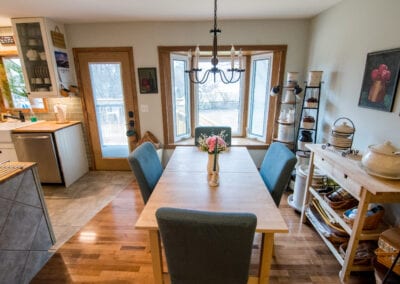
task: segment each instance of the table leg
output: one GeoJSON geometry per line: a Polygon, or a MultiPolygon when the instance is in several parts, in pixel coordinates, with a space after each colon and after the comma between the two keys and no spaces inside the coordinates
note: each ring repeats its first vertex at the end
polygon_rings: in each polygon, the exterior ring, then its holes
{"type": "Polygon", "coordinates": [[[262,233],[261,245],[260,258],[259,282],[259,284],[265,284],[269,283],[270,270],[272,262],[273,248],[274,238],[274,234],[272,233],[262,233]]]}
{"type": "Polygon", "coordinates": [[[149,232],[150,240],[151,252],[153,268],[154,279],[154,283],[158,284],[162,284],[163,282],[163,277],[162,256],[160,238],[159,232],[156,230],[150,230],[149,232]]]}

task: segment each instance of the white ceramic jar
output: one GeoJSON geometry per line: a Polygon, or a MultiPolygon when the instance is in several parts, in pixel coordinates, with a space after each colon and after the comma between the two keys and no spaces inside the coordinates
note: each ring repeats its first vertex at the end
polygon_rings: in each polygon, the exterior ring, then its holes
{"type": "Polygon", "coordinates": [[[395,148],[390,141],[387,141],[382,144],[374,145],[370,145],[367,152],[363,155],[361,163],[368,173],[374,175],[383,177],[396,179],[400,178],[400,149],[395,148]]]}

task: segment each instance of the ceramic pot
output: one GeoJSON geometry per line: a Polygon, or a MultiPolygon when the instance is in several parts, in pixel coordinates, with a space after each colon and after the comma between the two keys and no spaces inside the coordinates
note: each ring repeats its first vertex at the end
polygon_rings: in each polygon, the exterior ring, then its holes
{"type": "Polygon", "coordinates": [[[308,86],[313,87],[318,87],[321,82],[322,76],[323,71],[309,71],[308,76],[308,78],[307,83],[308,81],[308,86]]]}
{"type": "Polygon", "coordinates": [[[367,172],[373,175],[378,175],[383,177],[394,178],[400,178],[400,150],[395,148],[390,141],[387,141],[382,144],[376,145],[370,145],[367,152],[363,155],[361,163],[365,168],[367,172]]]}

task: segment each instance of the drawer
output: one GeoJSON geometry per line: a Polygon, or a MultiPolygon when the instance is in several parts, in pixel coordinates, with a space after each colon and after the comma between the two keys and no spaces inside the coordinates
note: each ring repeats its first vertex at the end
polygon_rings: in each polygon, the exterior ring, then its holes
{"type": "Polygon", "coordinates": [[[351,176],[350,176],[344,172],[343,171],[342,169],[335,168],[334,167],[333,172],[331,177],[343,188],[351,194],[351,195],[359,200],[360,199],[361,191],[362,186],[351,178],[351,176]]]}
{"type": "Polygon", "coordinates": [[[323,158],[321,156],[315,155],[314,158],[314,165],[316,166],[323,172],[329,176],[332,176],[334,171],[333,168],[332,164],[329,163],[323,158]]]}
{"type": "Polygon", "coordinates": [[[359,199],[361,192],[361,185],[356,182],[347,174],[341,169],[339,164],[335,164],[335,166],[327,161],[319,155],[314,155],[314,164],[326,174],[356,198],[359,199]]]}

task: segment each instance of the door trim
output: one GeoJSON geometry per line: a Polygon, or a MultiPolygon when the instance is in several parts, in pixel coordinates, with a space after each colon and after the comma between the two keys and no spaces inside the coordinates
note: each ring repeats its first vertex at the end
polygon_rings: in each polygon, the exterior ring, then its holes
{"type": "MultiPolygon", "coordinates": [[[[108,52],[126,52],[128,56],[129,60],[129,77],[131,78],[133,89],[132,88],[133,102],[133,106],[135,126],[135,130],[137,134],[137,138],[138,142],[141,137],[138,102],[136,87],[135,72],[133,53],[133,47],[95,47],[93,48],[72,48],[77,80],[78,86],[82,86],[80,65],[79,64],[79,54],[85,53],[108,52]]],[[[91,134],[90,132],[88,112],[84,97],[85,97],[83,88],[80,88],[80,95],[82,106],[83,112],[84,124],[87,136],[90,154],[89,165],[90,170],[96,170],[94,151],[91,134]]],[[[129,145],[131,151],[138,145],[129,145]]],[[[129,120],[127,116],[128,114],[127,112],[125,119],[129,120]]]]}

